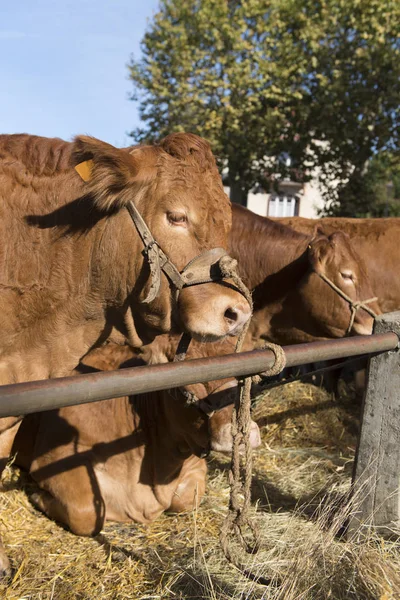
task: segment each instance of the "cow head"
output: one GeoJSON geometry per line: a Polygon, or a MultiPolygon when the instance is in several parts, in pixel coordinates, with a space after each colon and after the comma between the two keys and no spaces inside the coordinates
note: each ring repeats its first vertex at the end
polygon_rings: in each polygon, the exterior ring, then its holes
{"type": "MultiPolygon", "coordinates": [[[[164,403],[168,421],[174,432],[176,438],[181,440],[180,449],[184,452],[188,452],[200,455],[205,455],[211,450],[226,453],[232,452],[232,441],[231,422],[233,405],[238,402],[238,387],[236,378],[230,378],[217,381],[187,385],[181,388],[167,391],[168,396],[164,403]]],[[[147,363],[151,364],[171,361],[174,357],[178,341],[176,336],[162,336],[142,351],[147,363]]],[[[186,356],[190,359],[217,356],[234,352],[234,343],[228,339],[223,341],[209,344],[200,344],[193,341],[186,356]]],[[[259,446],[261,442],[259,429],[256,423],[251,421],[250,442],[253,448],[259,446]]]]}
{"type": "Polygon", "coordinates": [[[118,149],[90,137],[79,137],[75,140],[73,159],[75,167],[86,182],[87,192],[99,212],[110,215],[115,226],[103,235],[101,243],[120,247],[113,253],[120,258],[114,265],[113,277],[118,278],[120,269],[124,270],[127,290],[123,310],[130,311],[131,336],[136,346],[160,332],[167,332],[174,328],[189,331],[196,339],[213,340],[238,333],[250,316],[250,308],[245,298],[234,287],[220,283],[205,283],[181,289],[177,302],[174,302],[175,289],[166,275],[162,273],[160,288],[155,298],[146,302],[153,281],[145,255],[143,242],[125,209],[132,202],[144,220],[154,239],[179,272],[198,255],[210,249],[227,247],[227,238],[231,225],[231,211],[229,201],[223,190],[221,179],[208,143],[195,135],[179,133],[169,135],[157,146],[143,146],[127,149],[118,149]]]}
{"type": "MultiPolygon", "coordinates": [[[[351,323],[351,304],[334,289],[334,285],[354,302],[369,300],[375,296],[370,284],[365,267],[361,258],[354,251],[348,235],[339,231],[332,234],[327,238],[320,229],[317,236],[310,243],[308,249],[308,257],[311,267],[306,283],[302,287],[301,292],[303,309],[320,325],[322,336],[335,337],[343,337],[346,333],[357,334],[372,334],[373,318],[363,307],[356,310],[353,324],[349,333],[348,330],[351,323]]],[[[376,300],[367,304],[377,315],[381,312],[376,300]]]]}

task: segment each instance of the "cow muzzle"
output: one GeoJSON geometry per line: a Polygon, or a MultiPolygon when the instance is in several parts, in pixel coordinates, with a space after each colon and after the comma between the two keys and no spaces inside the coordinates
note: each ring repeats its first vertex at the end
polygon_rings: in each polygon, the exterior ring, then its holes
{"type": "MultiPolygon", "coordinates": [[[[233,439],[231,426],[231,422],[218,426],[213,432],[212,422],[214,418],[213,416],[210,421],[210,450],[223,453],[232,453],[233,439]]],[[[249,441],[252,448],[256,448],[260,446],[261,442],[261,438],[259,428],[256,422],[251,421],[249,441]]],[[[240,447],[240,451],[244,451],[244,447],[240,447]]]]}

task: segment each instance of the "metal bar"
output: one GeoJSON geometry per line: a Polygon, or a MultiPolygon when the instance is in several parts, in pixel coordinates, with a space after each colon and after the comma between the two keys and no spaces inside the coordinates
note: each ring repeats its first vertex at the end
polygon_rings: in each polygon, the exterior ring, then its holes
{"type": "MultiPolygon", "coordinates": [[[[274,356],[271,350],[254,350],[254,351],[209,358],[196,359],[167,364],[130,368],[55,379],[37,381],[0,386],[0,417],[26,414],[117,397],[161,390],[194,383],[221,379],[234,376],[244,376],[259,373],[271,367],[274,362],[274,356]]],[[[378,335],[363,336],[288,346],[284,347],[287,359],[287,366],[295,366],[322,360],[327,360],[393,350],[399,346],[399,337],[394,333],[390,332],[378,335]]]]}

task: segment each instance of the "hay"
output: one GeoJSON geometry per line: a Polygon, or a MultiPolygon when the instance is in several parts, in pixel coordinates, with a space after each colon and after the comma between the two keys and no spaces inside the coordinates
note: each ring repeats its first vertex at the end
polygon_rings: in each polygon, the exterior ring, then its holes
{"type": "Polygon", "coordinates": [[[261,426],[262,446],[255,452],[253,494],[257,507],[255,517],[263,534],[264,546],[259,554],[247,558],[252,570],[269,577],[277,584],[265,588],[247,580],[226,563],[218,544],[219,529],[227,506],[228,494],[227,474],[228,460],[220,455],[211,456],[208,489],[205,500],[197,511],[176,516],[164,515],[151,525],[109,523],[97,539],[78,538],[37,512],[30,504],[27,495],[33,488],[24,475],[11,467],[5,475],[9,491],[0,494],[1,529],[14,572],[8,587],[0,585],[0,596],[6,599],[49,600],[192,599],[227,600],[231,598],[277,600],[395,600],[400,598],[400,544],[376,538],[373,534],[361,542],[341,537],[342,528],[350,509],[346,501],[355,449],[359,407],[352,394],[345,394],[338,403],[322,390],[313,386],[296,383],[264,393],[255,410],[255,416],[261,426]]]}

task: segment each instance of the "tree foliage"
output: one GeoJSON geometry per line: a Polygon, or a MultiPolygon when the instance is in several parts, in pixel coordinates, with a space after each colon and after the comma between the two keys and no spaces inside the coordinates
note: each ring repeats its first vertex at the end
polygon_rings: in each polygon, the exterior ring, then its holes
{"type": "Polygon", "coordinates": [[[391,155],[386,153],[381,153],[372,157],[362,172],[355,171],[346,183],[342,185],[335,200],[329,201],[321,213],[325,216],[372,217],[400,217],[400,162],[391,155]]]}
{"type": "Polygon", "coordinates": [[[229,170],[229,184],[242,196],[257,183],[266,186],[277,172],[288,175],[286,162],[279,159],[284,151],[299,168],[288,174],[295,179],[306,178],[316,166],[322,181],[329,191],[332,181],[346,181],[353,172],[361,173],[374,154],[381,151],[396,153],[398,146],[400,83],[400,47],[398,36],[400,21],[400,3],[396,0],[240,0],[161,0],[159,8],[142,40],[142,59],[129,63],[130,77],[134,86],[133,99],[137,101],[144,127],[131,132],[136,141],[143,141],[174,131],[190,130],[207,138],[221,161],[229,170]]]}

